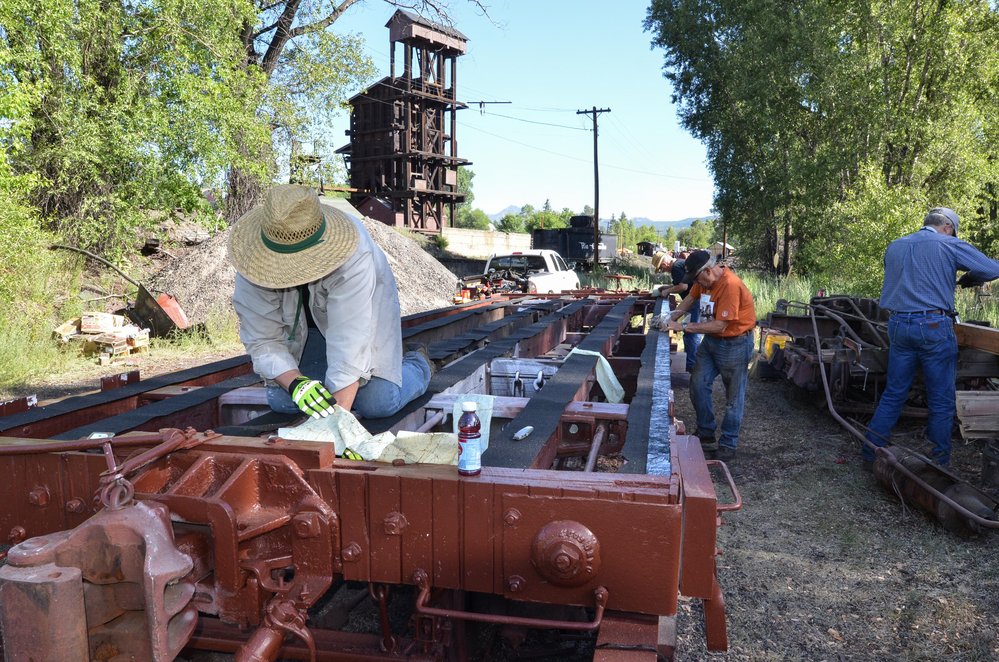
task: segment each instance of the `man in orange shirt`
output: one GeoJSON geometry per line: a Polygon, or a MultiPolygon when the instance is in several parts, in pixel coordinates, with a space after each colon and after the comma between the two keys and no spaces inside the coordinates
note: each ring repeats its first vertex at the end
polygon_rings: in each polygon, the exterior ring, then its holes
{"type": "Polygon", "coordinates": [[[684,282],[693,285],[689,294],[660,326],[662,330],[704,334],[692,375],[689,389],[697,420],[696,434],[706,453],[722,460],[734,460],[743,414],[748,371],[754,348],[755,309],[751,293],[742,281],[726,266],[717,264],[714,255],[699,249],[686,258],[684,282]],[[717,376],[721,376],[726,392],[726,403],[720,438],[716,439],[717,426],[713,409],[712,386],[717,376]],[[679,321],[696,305],[700,312],[700,322],[692,323],[679,321]]]}

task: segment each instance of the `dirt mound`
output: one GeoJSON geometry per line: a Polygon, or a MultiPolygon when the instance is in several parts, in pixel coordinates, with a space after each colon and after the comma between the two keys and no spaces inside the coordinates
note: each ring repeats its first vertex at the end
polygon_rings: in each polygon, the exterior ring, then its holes
{"type": "MultiPolygon", "coordinates": [[[[235,271],[227,256],[229,230],[225,230],[203,243],[191,248],[171,261],[150,279],[149,287],[154,290],[168,292],[176,297],[192,323],[204,322],[212,311],[220,307],[229,306],[234,287],[235,271]]],[[[402,314],[407,315],[452,305],[457,278],[423,249],[418,242],[377,221],[364,217],[364,224],[376,243],[385,252],[398,284],[402,314]]]]}

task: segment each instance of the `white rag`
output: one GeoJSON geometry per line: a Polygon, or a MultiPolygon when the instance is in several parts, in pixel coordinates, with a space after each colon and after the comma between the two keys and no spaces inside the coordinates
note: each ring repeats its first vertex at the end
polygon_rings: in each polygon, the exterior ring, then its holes
{"type": "Polygon", "coordinates": [[[600,352],[585,350],[574,348],[568,355],[577,354],[595,356],[599,357],[596,366],[596,378],[608,402],[614,403],[618,403],[622,402],[624,395],[624,390],[619,381],[616,377],[608,360],[600,352]]]}
{"type": "Polygon", "coordinates": [[[309,420],[298,426],[278,429],[278,436],[290,440],[303,440],[334,443],[336,456],[342,456],[346,448],[358,454],[365,460],[391,463],[396,460],[403,460],[406,464],[423,463],[457,465],[458,443],[456,434],[440,433],[420,433],[401,431],[398,436],[389,431],[372,436],[351,413],[338,405],[334,405],[334,413],[328,417],[309,420]]]}

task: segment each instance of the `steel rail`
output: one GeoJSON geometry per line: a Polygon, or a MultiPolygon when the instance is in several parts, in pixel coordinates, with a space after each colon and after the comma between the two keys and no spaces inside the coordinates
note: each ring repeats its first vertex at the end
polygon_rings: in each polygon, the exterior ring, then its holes
{"type": "MultiPolygon", "coordinates": [[[[879,446],[870,441],[855,427],[838,413],[832,400],[831,393],[823,362],[819,361],[819,368],[828,409],[833,417],[847,430],[856,436],[865,445],[872,449],[876,455],[882,458],[892,467],[897,470],[924,489],[930,494],[942,501],[966,518],[986,528],[999,529],[999,521],[985,519],[971,511],[927,483],[897,460],[893,453],[885,447],[879,446]]],[[[818,326],[814,311],[809,303],[810,315],[814,332],[818,341],[818,326]]]]}

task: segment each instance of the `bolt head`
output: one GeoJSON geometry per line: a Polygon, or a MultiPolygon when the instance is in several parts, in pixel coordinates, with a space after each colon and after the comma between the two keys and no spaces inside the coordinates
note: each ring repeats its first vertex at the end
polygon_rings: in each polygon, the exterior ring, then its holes
{"type": "Polygon", "coordinates": [[[518,575],[514,575],[507,578],[507,590],[513,593],[522,591],[525,587],[527,581],[522,577],[518,575]]]}
{"type": "Polygon", "coordinates": [[[321,527],[319,515],[313,512],[300,513],[293,518],[293,528],[296,535],[300,538],[311,538],[320,536],[321,527]]]}
{"type": "Polygon", "coordinates": [[[47,487],[43,486],[37,486],[32,489],[28,496],[29,503],[36,506],[43,507],[48,505],[49,501],[49,492],[47,487]]]}

